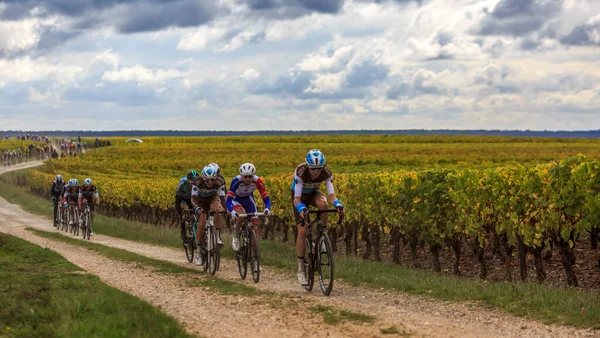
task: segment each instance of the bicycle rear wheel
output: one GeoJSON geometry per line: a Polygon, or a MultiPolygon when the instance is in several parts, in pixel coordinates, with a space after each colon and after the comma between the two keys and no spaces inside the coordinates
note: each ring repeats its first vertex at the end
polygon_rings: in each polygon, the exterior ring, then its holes
{"type": "Polygon", "coordinates": [[[260,279],[260,259],[258,247],[258,242],[256,234],[254,230],[251,230],[249,236],[250,241],[249,242],[249,247],[248,251],[250,254],[249,256],[250,260],[251,270],[254,283],[258,283],[260,279]]]}
{"type": "Polygon", "coordinates": [[[247,272],[248,254],[249,256],[248,250],[248,246],[246,243],[246,238],[242,233],[239,237],[241,245],[239,249],[235,254],[236,259],[238,264],[238,269],[241,279],[243,280],[246,278],[247,272]]]}
{"type": "Polygon", "coordinates": [[[334,266],[332,246],[329,238],[327,233],[323,232],[319,238],[316,247],[315,252],[318,252],[317,258],[317,262],[318,278],[321,289],[325,296],[329,296],[332,290],[334,281],[334,266]]]}
{"type": "Polygon", "coordinates": [[[183,241],[183,246],[185,251],[186,257],[189,263],[193,263],[194,257],[194,239],[193,230],[189,224],[190,223],[186,223],[185,226],[186,241],[183,241]]]}
{"type": "Polygon", "coordinates": [[[313,288],[314,284],[314,267],[312,247],[312,243],[311,236],[308,236],[306,242],[305,257],[304,264],[305,270],[305,274],[308,284],[304,287],[306,291],[311,292],[313,288]]]}

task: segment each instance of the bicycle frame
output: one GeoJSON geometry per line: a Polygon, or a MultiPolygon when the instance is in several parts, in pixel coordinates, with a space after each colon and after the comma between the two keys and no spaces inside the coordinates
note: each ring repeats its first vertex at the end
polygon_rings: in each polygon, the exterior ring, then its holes
{"type": "Polygon", "coordinates": [[[319,284],[325,296],[329,296],[333,288],[334,274],[334,267],[333,254],[330,240],[321,221],[321,216],[323,213],[336,212],[339,216],[338,225],[343,221],[343,215],[339,213],[337,209],[325,209],[323,210],[310,210],[305,213],[303,225],[308,227],[308,231],[306,240],[307,242],[308,258],[305,262],[305,271],[307,276],[308,284],[304,286],[307,291],[312,291],[314,283],[315,270],[319,275],[319,284]],[[329,278],[323,276],[322,263],[321,264],[322,257],[321,244],[325,249],[327,256],[327,264],[324,266],[329,266],[329,278]],[[316,219],[310,222],[310,214],[316,214],[316,219]],[[316,231],[314,234],[312,227],[316,222],[316,231]],[[325,283],[326,279],[329,282],[325,283]]]}

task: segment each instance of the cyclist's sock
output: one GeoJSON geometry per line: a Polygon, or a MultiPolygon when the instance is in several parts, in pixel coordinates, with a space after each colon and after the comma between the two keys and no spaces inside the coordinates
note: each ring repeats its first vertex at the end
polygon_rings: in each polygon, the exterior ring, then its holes
{"type": "Polygon", "coordinates": [[[298,268],[299,272],[303,272],[305,270],[304,265],[304,257],[298,257],[298,268]]]}

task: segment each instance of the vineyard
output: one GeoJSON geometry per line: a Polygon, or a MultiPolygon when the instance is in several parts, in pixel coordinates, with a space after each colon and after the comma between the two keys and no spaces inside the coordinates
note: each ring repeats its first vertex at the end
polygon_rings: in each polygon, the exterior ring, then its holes
{"type": "Polygon", "coordinates": [[[413,265],[419,265],[418,256],[424,247],[429,251],[433,269],[441,272],[440,256],[442,252],[451,252],[454,258],[453,273],[461,274],[460,262],[467,249],[473,252],[479,264],[479,277],[487,278],[490,253],[500,258],[505,269],[505,279],[512,280],[513,255],[518,258],[519,279],[527,280],[527,256],[533,256],[536,278],[540,283],[546,279],[544,258],[553,252],[558,253],[568,285],[578,286],[575,246],[589,232],[593,247],[597,248],[598,222],[600,214],[600,162],[594,160],[600,151],[600,143],[593,140],[568,140],[479,137],[448,137],[323,136],[312,138],[259,137],[201,138],[150,138],[143,144],[127,144],[120,139],[112,139],[114,146],[99,149],[79,157],[50,161],[43,169],[30,171],[28,185],[45,194],[55,174],[82,179],[90,176],[99,189],[103,200],[102,213],[164,225],[173,225],[176,221],[173,205],[175,188],[179,178],[188,170],[210,162],[218,162],[229,182],[242,162],[251,161],[257,165],[259,175],[264,177],[271,196],[276,222],[265,230],[265,235],[287,241],[295,234],[289,194],[292,172],[309,148],[321,148],[334,172],[336,192],[348,209],[347,221],[340,227],[331,224],[330,231],[336,250],[350,255],[360,247],[363,258],[373,258],[379,261],[387,257],[397,263],[401,262],[401,248],[406,247],[413,265]]]}

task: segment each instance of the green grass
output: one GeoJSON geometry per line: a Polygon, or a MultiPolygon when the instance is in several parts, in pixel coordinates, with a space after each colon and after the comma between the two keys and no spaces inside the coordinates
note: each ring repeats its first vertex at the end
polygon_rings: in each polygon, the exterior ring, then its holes
{"type": "Polygon", "coordinates": [[[0,336],[19,337],[189,337],[176,321],[149,304],[137,298],[103,284],[96,276],[86,274],[56,253],[25,241],[5,234],[0,234],[0,336]]]}
{"type": "Polygon", "coordinates": [[[380,332],[385,335],[392,334],[403,336],[408,336],[412,335],[412,333],[408,331],[404,330],[398,330],[395,326],[391,326],[391,327],[383,329],[380,329],[380,332]]]}
{"type": "Polygon", "coordinates": [[[310,311],[323,314],[324,322],[328,324],[335,324],[339,323],[343,321],[351,321],[363,323],[371,323],[375,321],[375,317],[359,313],[343,310],[337,310],[330,306],[315,305],[308,308],[310,311]]]}
{"type": "MultiPolygon", "coordinates": [[[[540,320],[546,323],[555,323],[585,328],[600,329],[600,294],[574,289],[556,288],[530,283],[511,283],[489,282],[474,279],[440,275],[426,271],[404,267],[388,263],[367,262],[358,259],[335,256],[335,269],[336,279],[353,285],[394,290],[449,301],[477,301],[483,305],[502,309],[512,314],[540,320]]],[[[99,217],[94,228],[95,232],[121,238],[176,248],[181,248],[178,229],[169,229],[141,223],[103,217],[99,217]]],[[[264,240],[260,243],[261,264],[294,273],[297,268],[295,248],[285,243],[264,240]]],[[[6,184],[0,180],[0,195],[14,203],[23,205],[24,209],[43,215],[51,215],[51,202],[27,193],[26,189],[6,184]]],[[[222,251],[222,257],[233,257],[230,245],[225,245],[222,251]]],[[[230,240],[230,236],[223,236],[225,243],[230,240]]]]}

